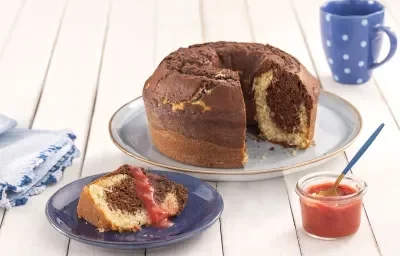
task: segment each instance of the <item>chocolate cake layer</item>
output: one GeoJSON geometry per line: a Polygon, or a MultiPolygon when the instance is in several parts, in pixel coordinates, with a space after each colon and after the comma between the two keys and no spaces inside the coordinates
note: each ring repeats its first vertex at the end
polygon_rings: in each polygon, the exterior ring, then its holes
{"type": "MultiPolygon", "coordinates": [[[[137,195],[135,183],[133,175],[128,165],[123,165],[112,175],[123,174],[128,175],[128,178],[123,179],[118,185],[111,187],[106,193],[106,200],[112,210],[119,210],[134,213],[138,210],[144,207],[143,203],[137,195]]],[[[179,206],[178,215],[183,209],[186,202],[188,193],[187,189],[183,186],[170,181],[165,176],[161,176],[146,172],[142,169],[149,180],[151,185],[154,189],[154,199],[156,203],[160,205],[165,199],[167,194],[170,193],[174,194],[177,198],[179,206]]]]}
{"type": "Polygon", "coordinates": [[[151,186],[155,189],[154,193],[154,197],[155,201],[159,204],[164,201],[166,195],[170,193],[176,196],[179,205],[179,209],[177,213],[178,215],[182,212],[187,200],[188,196],[188,189],[183,186],[170,181],[164,176],[161,176],[150,173],[146,173],[147,176],[150,181],[151,186]]]}
{"type": "MultiPolygon", "coordinates": [[[[271,117],[277,127],[288,133],[298,132],[300,129],[300,121],[299,112],[301,106],[303,103],[308,114],[309,114],[313,107],[311,98],[303,86],[297,82],[298,80],[292,75],[285,73],[274,72],[275,82],[267,89],[266,102],[271,111],[271,117]]],[[[310,120],[308,118],[308,126],[310,120]]]]}

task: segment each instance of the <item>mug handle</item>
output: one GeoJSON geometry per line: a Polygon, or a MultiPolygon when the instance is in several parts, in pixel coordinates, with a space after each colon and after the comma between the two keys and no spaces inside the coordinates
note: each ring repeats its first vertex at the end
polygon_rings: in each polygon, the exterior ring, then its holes
{"type": "Polygon", "coordinates": [[[397,49],[397,39],[396,34],[392,31],[390,27],[378,25],[373,29],[377,32],[381,32],[380,31],[384,32],[388,35],[390,42],[390,49],[388,54],[381,62],[377,63],[378,62],[373,63],[370,67],[370,69],[374,69],[382,65],[387,62],[387,61],[393,57],[397,49]]]}

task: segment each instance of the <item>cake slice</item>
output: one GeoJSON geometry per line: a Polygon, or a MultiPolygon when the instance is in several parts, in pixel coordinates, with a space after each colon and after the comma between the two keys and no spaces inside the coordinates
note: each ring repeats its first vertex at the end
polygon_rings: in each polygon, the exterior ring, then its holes
{"type": "MultiPolygon", "coordinates": [[[[310,147],[314,136],[318,103],[317,98],[319,94],[318,81],[304,68],[299,65],[299,72],[294,74],[283,68],[278,68],[265,72],[254,78],[253,86],[254,96],[254,100],[256,107],[256,118],[261,138],[270,142],[299,149],[306,149],[310,147]]],[[[277,65],[268,59],[264,61],[264,66],[272,66],[277,65]]]]}
{"type": "Polygon", "coordinates": [[[167,218],[179,215],[185,207],[188,196],[188,191],[183,185],[170,181],[164,176],[154,174],[144,171],[144,169],[127,165],[123,165],[116,170],[108,174],[97,179],[84,187],[81,193],[77,208],[78,217],[83,219],[97,227],[100,232],[109,231],[130,231],[134,232],[140,230],[142,226],[151,226],[159,228],[166,228],[174,224],[167,218]]]}

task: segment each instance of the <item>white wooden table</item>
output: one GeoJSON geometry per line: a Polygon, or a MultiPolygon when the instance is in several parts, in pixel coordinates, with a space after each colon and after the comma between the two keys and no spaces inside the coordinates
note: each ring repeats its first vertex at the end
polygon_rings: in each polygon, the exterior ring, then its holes
{"type": "MultiPolygon", "coordinates": [[[[400,188],[400,159],[398,151],[400,140],[399,122],[400,118],[400,52],[387,64],[375,71],[373,79],[365,85],[353,87],[339,85],[332,80],[322,49],[319,33],[319,0],[178,0],[174,1],[158,0],[0,0],[0,112],[17,119],[20,127],[53,129],[70,128],[78,135],[76,142],[83,154],[66,170],[62,180],[39,195],[31,198],[27,205],[5,212],[0,209],[0,255],[76,256],[81,255],[211,255],[215,256],[268,255],[400,255],[400,200],[397,193],[400,188]],[[218,182],[213,184],[223,196],[225,209],[221,219],[205,232],[189,241],[168,248],[128,253],[104,250],[68,240],[49,225],[44,213],[45,203],[56,190],[80,177],[112,170],[124,163],[146,166],[126,156],[115,147],[109,137],[107,126],[110,117],[121,105],[140,95],[144,82],[165,55],[181,46],[215,40],[252,41],[272,44],[294,55],[313,73],[319,77],[325,90],[333,92],[352,102],[360,111],[365,122],[361,136],[347,151],[317,170],[340,171],[374,129],[383,121],[386,125],[379,138],[352,171],[369,183],[369,190],[365,198],[361,229],[351,238],[330,242],[324,242],[307,237],[302,228],[298,198],[294,191],[295,182],[308,171],[281,178],[257,182],[239,183],[218,182]]],[[[400,2],[396,0],[384,0],[387,7],[386,22],[400,35],[400,2]]],[[[385,46],[382,54],[388,52],[385,46]]]]}

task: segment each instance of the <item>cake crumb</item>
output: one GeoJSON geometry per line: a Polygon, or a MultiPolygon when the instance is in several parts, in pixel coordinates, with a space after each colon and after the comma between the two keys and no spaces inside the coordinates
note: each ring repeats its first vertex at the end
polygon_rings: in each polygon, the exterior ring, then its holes
{"type": "Polygon", "coordinates": [[[316,142],[313,140],[312,139],[311,146],[312,147],[316,146],[316,142]]]}
{"type": "Polygon", "coordinates": [[[219,71],[215,76],[215,78],[225,78],[226,77],[225,73],[224,75],[222,71],[219,71]]]}
{"type": "Polygon", "coordinates": [[[292,156],[296,156],[297,151],[296,150],[292,150],[291,152],[292,156]]]}
{"type": "Polygon", "coordinates": [[[272,151],[276,149],[274,147],[270,147],[269,150],[272,151]]]}

